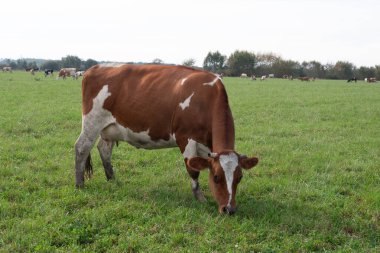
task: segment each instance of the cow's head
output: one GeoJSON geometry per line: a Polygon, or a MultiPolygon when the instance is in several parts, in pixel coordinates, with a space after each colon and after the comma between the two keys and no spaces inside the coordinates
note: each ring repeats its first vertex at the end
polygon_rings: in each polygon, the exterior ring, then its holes
{"type": "Polygon", "coordinates": [[[226,151],[219,153],[210,153],[208,158],[194,157],[188,160],[188,166],[194,170],[199,171],[208,168],[209,170],[209,186],[219,206],[219,212],[231,214],[235,213],[236,209],[236,203],[235,198],[237,187],[243,176],[242,169],[250,169],[258,163],[258,158],[255,157],[249,158],[243,155],[240,155],[234,151],[226,151]]]}

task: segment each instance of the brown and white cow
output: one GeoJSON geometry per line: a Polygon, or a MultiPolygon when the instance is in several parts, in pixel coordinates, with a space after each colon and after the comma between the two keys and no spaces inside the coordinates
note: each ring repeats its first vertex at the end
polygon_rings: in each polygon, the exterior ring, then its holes
{"type": "Polygon", "coordinates": [[[145,65],[123,65],[117,66],[97,65],[86,71],[82,83],[82,131],[75,145],[76,155],[75,163],[76,173],[76,186],[80,188],[84,186],[85,172],[91,175],[92,171],[90,151],[99,136],[98,148],[108,180],[115,178],[111,162],[112,149],[117,141],[125,141],[138,148],[151,149],[178,147],[183,155],[186,168],[192,180],[192,188],[194,196],[200,201],[205,200],[199,185],[198,178],[201,170],[209,168],[209,186],[219,206],[219,212],[233,214],[236,210],[235,194],[239,183],[242,177],[242,169],[250,169],[258,163],[258,157],[249,158],[234,151],[235,141],[234,121],[231,113],[225,88],[220,78],[212,73],[181,66],[145,65]]]}
{"type": "Polygon", "coordinates": [[[64,79],[66,79],[66,77],[71,77],[69,76],[73,77],[74,80],[75,78],[76,68],[62,68],[59,72],[57,77],[57,81],[61,76],[64,79]]]}
{"type": "Polygon", "coordinates": [[[299,77],[298,79],[302,81],[308,81],[306,82],[310,81],[310,77],[299,77]]]}

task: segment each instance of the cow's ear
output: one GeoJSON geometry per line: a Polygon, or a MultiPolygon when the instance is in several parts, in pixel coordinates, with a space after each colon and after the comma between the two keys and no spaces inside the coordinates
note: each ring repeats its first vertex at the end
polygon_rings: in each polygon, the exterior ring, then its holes
{"type": "Polygon", "coordinates": [[[202,170],[210,167],[210,164],[207,158],[197,157],[192,157],[194,158],[190,158],[187,162],[187,165],[192,169],[196,171],[200,171],[202,170]]]}
{"type": "Polygon", "coordinates": [[[239,158],[239,163],[240,167],[244,168],[245,169],[250,169],[254,167],[258,162],[258,158],[256,157],[249,158],[243,155],[242,154],[239,158]]]}

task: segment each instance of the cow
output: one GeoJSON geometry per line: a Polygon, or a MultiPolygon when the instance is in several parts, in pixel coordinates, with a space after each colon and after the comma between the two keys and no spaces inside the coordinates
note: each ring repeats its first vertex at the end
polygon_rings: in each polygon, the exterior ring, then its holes
{"type": "Polygon", "coordinates": [[[57,77],[57,81],[61,76],[62,78],[63,79],[67,79],[65,78],[70,76],[74,78],[72,79],[75,79],[76,68],[62,68],[59,72],[57,77]]]}
{"type": "Polygon", "coordinates": [[[76,73],[75,71],[74,78],[77,79],[79,78],[77,77],[83,76],[83,75],[85,71],[77,71],[76,73]]]}
{"type": "Polygon", "coordinates": [[[274,78],[275,77],[274,74],[270,74],[269,73],[268,78],[274,78]]]}
{"type": "Polygon", "coordinates": [[[243,78],[248,78],[248,75],[246,73],[242,73],[240,77],[243,78]]]}
{"type": "Polygon", "coordinates": [[[48,75],[52,76],[54,71],[53,69],[45,69],[44,71],[45,77],[50,76],[48,75]]]}
{"type": "Polygon", "coordinates": [[[262,75],[264,76],[261,76],[260,81],[262,81],[266,80],[267,76],[266,75],[262,75]]]}
{"type": "Polygon", "coordinates": [[[252,75],[251,78],[251,80],[254,80],[252,81],[256,80],[256,76],[254,75],[252,75]]]}
{"type": "Polygon", "coordinates": [[[12,73],[12,67],[3,67],[2,70],[4,72],[8,72],[12,73]]]}
{"type": "Polygon", "coordinates": [[[310,77],[299,77],[298,79],[302,81],[308,81],[306,82],[310,81],[310,77]]]}
{"type": "Polygon", "coordinates": [[[347,83],[351,82],[355,82],[356,83],[357,82],[357,78],[355,77],[349,79],[348,78],[347,83]]]}
{"type": "Polygon", "coordinates": [[[254,167],[258,162],[258,158],[241,155],[235,151],[235,138],[234,123],[226,91],[221,79],[213,73],[182,66],[146,65],[133,65],[126,64],[117,66],[101,65],[96,65],[87,70],[82,81],[82,130],[75,144],[75,154],[76,187],[80,188],[84,187],[85,175],[92,176],[92,169],[90,151],[100,135],[97,147],[101,157],[107,180],[115,179],[111,161],[112,148],[119,141],[125,141],[137,148],[152,149],[178,147],[182,153],[187,171],[191,179],[192,190],[196,199],[201,202],[205,200],[198,181],[199,173],[205,169],[209,169],[209,186],[218,205],[218,212],[232,214],[236,211],[235,193],[242,176],[242,170],[254,167]]]}
{"type": "Polygon", "coordinates": [[[372,83],[377,81],[376,78],[372,77],[373,78],[365,78],[365,82],[372,83]]]}

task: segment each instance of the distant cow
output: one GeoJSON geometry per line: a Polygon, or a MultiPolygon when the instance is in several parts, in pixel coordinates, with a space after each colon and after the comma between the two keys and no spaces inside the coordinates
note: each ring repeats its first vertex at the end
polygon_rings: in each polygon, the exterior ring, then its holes
{"type": "Polygon", "coordinates": [[[372,77],[373,78],[365,78],[365,82],[366,82],[370,83],[377,82],[376,78],[372,77]]]}
{"type": "Polygon", "coordinates": [[[48,75],[51,75],[52,77],[54,70],[52,69],[45,69],[44,72],[46,78],[48,75]]]}
{"type": "MultiPolygon", "coordinates": [[[[178,147],[183,156],[186,168],[191,178],[191,184],[194,196],[200,201],[205,201],[198,179],[201,170],[207,169],[209,176],[209,186],[218,205],[218,212],[232,214],[236,211],[236,204],[235,197],[238,185],[243,175],[243,169],[252,169],[258,162],[257,158],[238,154],[235,150],[235,127],[225,88],[220,78],[214,74],[204,71],[181,66],[145,65],[122,65],[118,67],[110,67],[97,65],[87,70],[82,81],[82,124],[81,133],[75,145],[75,151],[76,187],[84,187],[85,171],[92,172],[90,152],[95,143],[99,139],[97,146],[107,179],[114,179],[114,174],[111,162],[112,149],[117,141],[125,141],[138,148],[151,149],[178,147]]],[[[154,162],[162,164],[165,158],[159,158],[154,162]]]]}
{"type": "Polygon", "coordinates": [[[252,75],[251,78],[251,80],[256,80],[256,76],[254,75],[252,75]]]}
{"type": "Polygon", "coordinates": [[[66,77],[71,77],[69,76],[73,77],[73,79],[75,78],[76,68],[62,68],[59,72],[57,77],[57,81],[61,76],[64,79],[66,79],[66,77]]]}
{"type": "Polygon", "coordinates": [[[266,75],[262,75],[264,76],[261,76],[260,81],[266,80],[267,76],[266,75]]]}
{"type": "Polygon", "coordinates": [[[288,79],[290,77],[287,75],[283,75],[282,78],[284,79],[288,79]]]}
{"type": "Polygon", "coordinates": [[[269,73],[268,78],[274,78],[275,77],[274,74],[270,74],[269,73]]]}
{"type": "Polygon", "coordinates": [[[299,77],[298,79],[302,81],[310,81],[310,77],[299,77]]]}
{"type": "Polygon", "coordinates": [[[8,72],[12,73],[12,68],[10,67],[3,67],[2,71],[4,72],[8,72]]]}
{"type": "Polygon", "coordinates": [[[357,78],[355,77],[353,78],[351,78],[347,80],[347,83],[351,82],[355,82],[356,83],[357,82],[357,78]]]}
{"type": "Polygon", "coordinates": [[[75,79],[78,79],[78,77],[83,76],[83,75],[85,71],[79,71],[75,72],[75,79]]]}
{"type": "Polygon", "coordinates": [[[240,77],[243,78],[247,78],[248,77],[246,73],[242,73],[240,77]]]}

